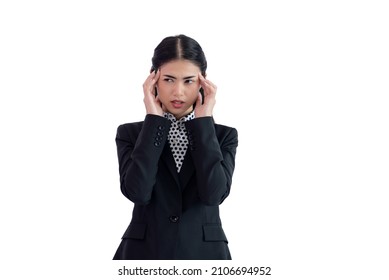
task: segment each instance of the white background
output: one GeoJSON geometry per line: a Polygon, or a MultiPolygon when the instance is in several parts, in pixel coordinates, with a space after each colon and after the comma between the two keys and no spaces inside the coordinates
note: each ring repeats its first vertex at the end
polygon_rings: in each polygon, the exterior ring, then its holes
{"type": "Polygon", "coordinates": [[[227,265],[244,265],[271,266],[274,274],[266,279],[388,279],[389,248],[388,235],[389,140],[388,125],[389,30],[388,9],[382,1],[77,1],[2,1],[0,5],[0,115],[1,131],[0,159],[1,271],[1,279],[112,279],[117,265],[111,259],[130,220],[132,204],[120,193],[115,141],[116,128],[121,123],[144,120],[142,85],[149,71],[154,48],[164,37],[182,33],[194,38],[202,45],[209,63],[208,78],[218,85],[217,102],[214,112],[215,122],[236,127],[239,133],[239,144],[232,190],[229,198],[221,206],[222,219],[234,261],[227,265]]]}

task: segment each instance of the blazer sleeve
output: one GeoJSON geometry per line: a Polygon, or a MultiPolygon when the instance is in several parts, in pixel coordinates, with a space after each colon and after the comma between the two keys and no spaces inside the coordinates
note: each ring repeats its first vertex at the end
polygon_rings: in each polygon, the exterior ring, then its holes
{"type": "Polygon", "coordinates": [[[116,141],[119,165],[120,181],[120,187],[123,195],[133,202],[140,204],[146,204],[150,201],[158,169],[158,162],[166,142],[170,124],[169,120],[160,116],[148,114],[145,118],[141,130],[132,124],[128,124],[120,125],[117,130],[116,141]]]}
{"type": "Polygon", "coordinates": [[[223,134],[217,135],[214,122],[212,117],[202,117],[186,122],[186,127],[188,132],[189,148],[195,166],[197,179],[198,190],[200,199],[207,205],[220,205],[228,195],[229,195],[235,163],[236,149],[238,145],[238,134],[236,128],[224,127],[223,134]]]}

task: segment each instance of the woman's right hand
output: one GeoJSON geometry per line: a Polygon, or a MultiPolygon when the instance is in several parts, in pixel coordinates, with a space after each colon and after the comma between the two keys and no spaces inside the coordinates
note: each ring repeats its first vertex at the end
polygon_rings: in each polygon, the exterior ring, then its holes
{"type": "Polygon", "coordinates": [[[162,105],[158,97],[158,96],[159,95],[155,96],[155,87],[158,80],[160,76],[160,71],[158,70],[157,72],[153,71],[152,72],[147,78],[143,85],[144,97],[144,101],[146,109],[146,113],[149,114],[158,115],[163,116],[163,112],[162,105]]]}

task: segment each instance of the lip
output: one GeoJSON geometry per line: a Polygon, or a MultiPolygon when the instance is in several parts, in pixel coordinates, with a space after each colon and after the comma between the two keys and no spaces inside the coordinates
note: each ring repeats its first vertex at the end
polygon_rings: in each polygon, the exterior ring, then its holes
{"type": "Polygon", "coordinates": [[[184,104],[184,102],[180,100],[175,100],[171,101],[172,106],[177,109],[181,108],[184,104]]]}

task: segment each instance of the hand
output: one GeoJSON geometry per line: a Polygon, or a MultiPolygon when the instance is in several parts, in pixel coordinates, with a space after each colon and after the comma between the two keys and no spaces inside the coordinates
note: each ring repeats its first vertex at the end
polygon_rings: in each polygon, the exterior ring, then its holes
{"type": "Polygon", "coordinates": [[[204,101],[202,105],[202,97],[200,91],[198,97],[196,101],[195,112],[196,119],[197,117],[201,117],[212,116],[213,114],[213,109],[215,105],[216,101],[215,97],[217,89],[217,86],[215,85],[210,81],[204,78],[200,72],[199,75],[200,84],[204,91],[204,101]]]}
{"type": "Polygon", "coordinates": [[[155,87],[158,80],[160,76],[160,71],[158,70],[157,72],[153,71],[152,72],[148,77],[144,83],[143,85],[144,97],[144,101],[146,109],[146,113],[149,114],[158,115],[163,116],[162,104],[161,103],[158,97],[158,96],[159,95],[155,96],[155,87]]]}

